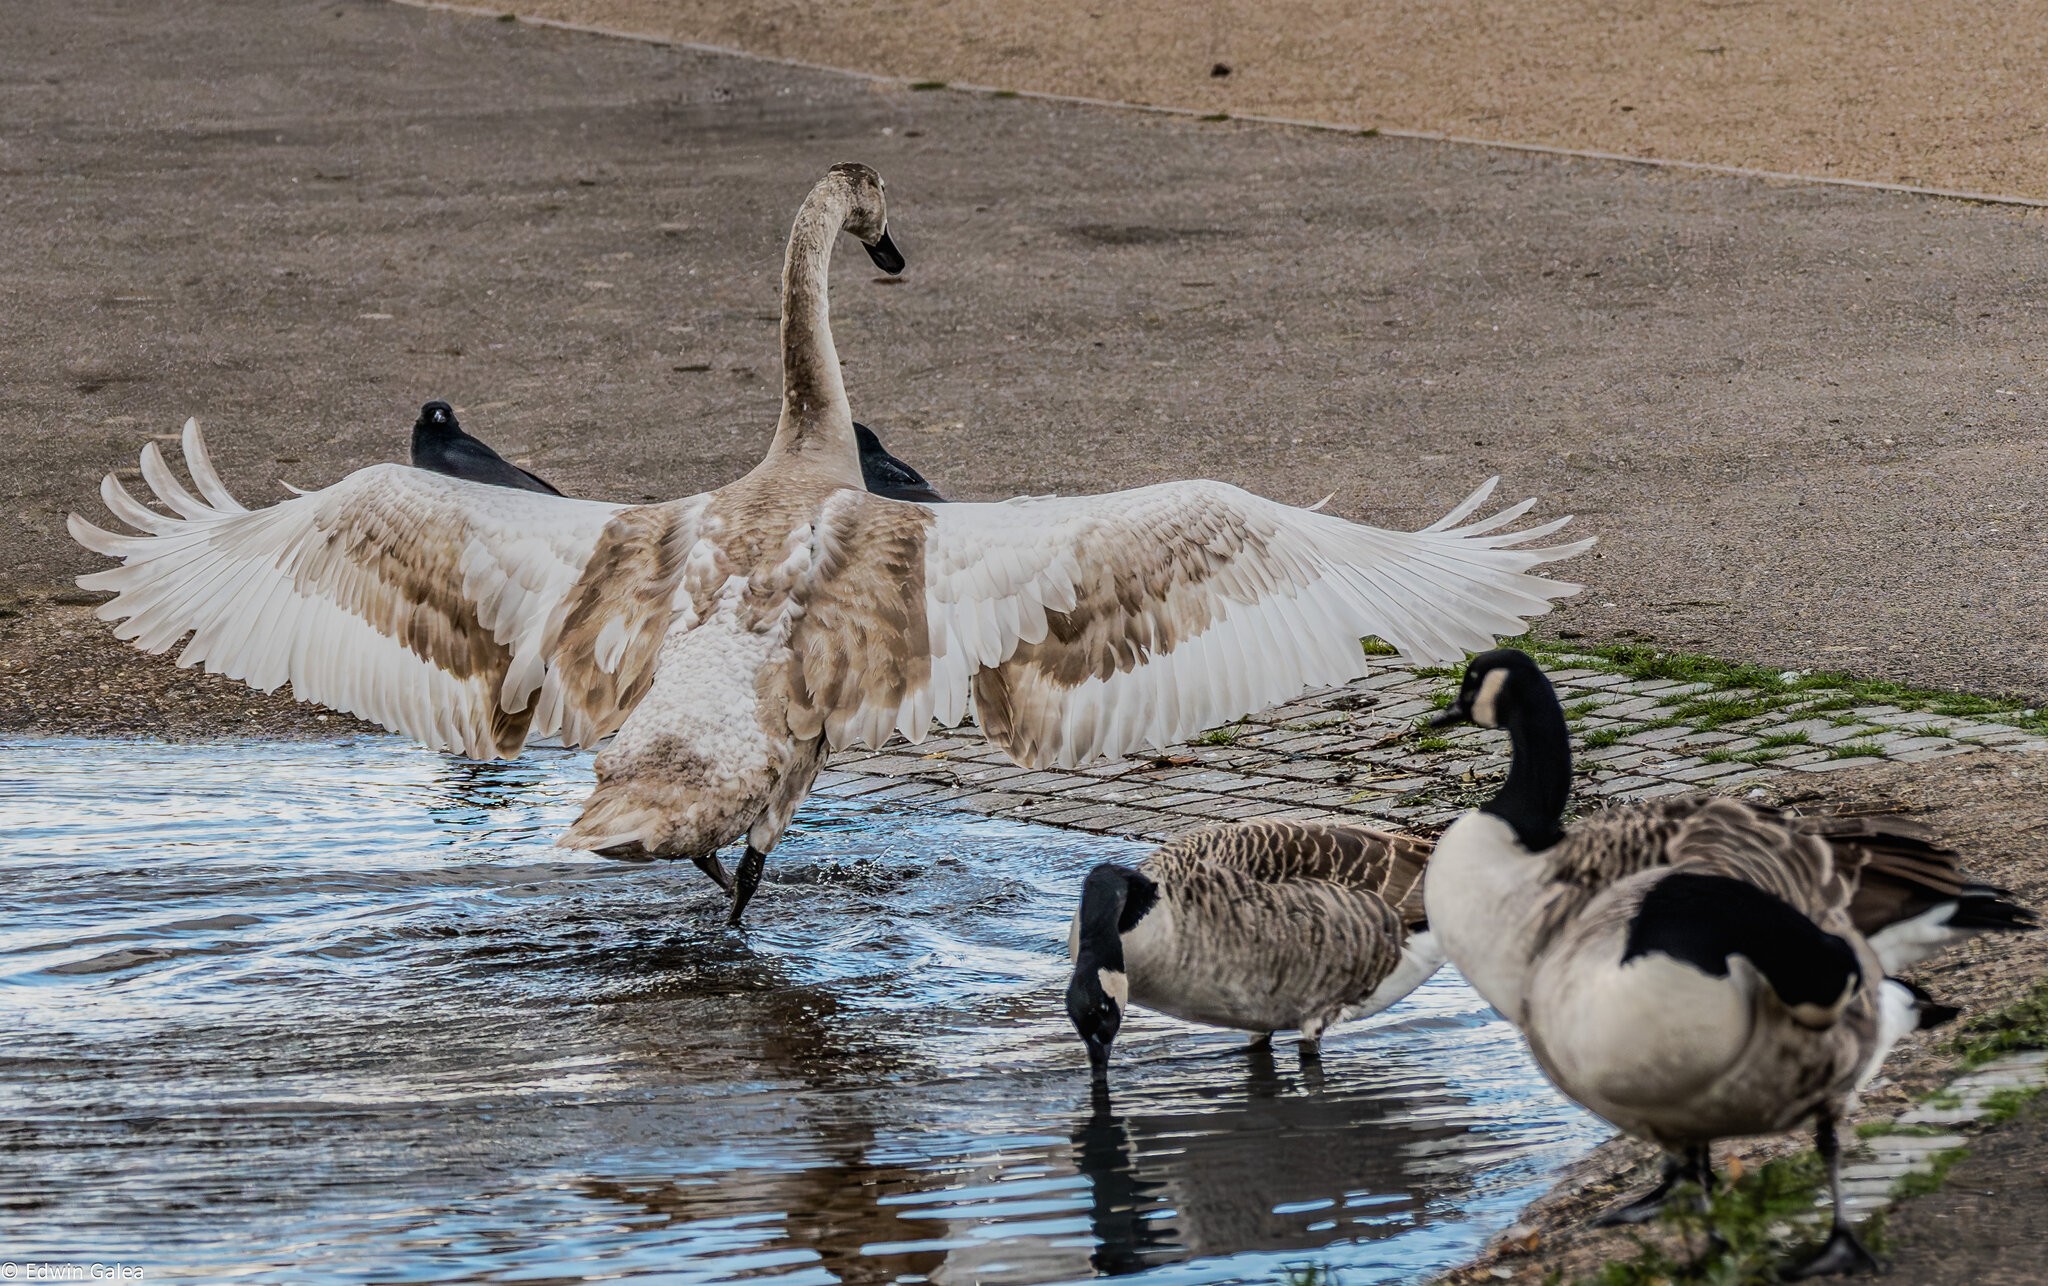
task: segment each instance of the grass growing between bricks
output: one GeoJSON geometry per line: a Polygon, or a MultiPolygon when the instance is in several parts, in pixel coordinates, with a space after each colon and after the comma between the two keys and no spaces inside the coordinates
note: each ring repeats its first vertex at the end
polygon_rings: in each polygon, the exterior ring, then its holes
{"type": "Polygon", "coordinates": [[[1703,716],[1724,723],[1771,713],[1820,715],[1876,704],[1961,720],[1990,719],[2026,731],[2048,735],[2048,714],[2024,699],[1923,688],[1831,671],[1788,671],[1690,653],[1668,651],[1645,645],[1542,640],[1525,635],[1502,644],[1522,649],[1548,667],[1595,668],[1634,679],[1706,684],[1713,692],[1704,692],[1678,708],[1679,721],[1704,728],[1703,716]],[[1687,706],[1700,712],[1688,718],[1687,706]]]}
{"type": "Polygon", "coordinates": [[[2006,1054],[2026,1050],[2048,1049],[2048,978],[2037,982],[2028,995],[1996,1012],[1972,1018],[1951,1042],[1951,1049],[1960,1054],[1965,1067],[1974,1068],[2006,1054]]]}

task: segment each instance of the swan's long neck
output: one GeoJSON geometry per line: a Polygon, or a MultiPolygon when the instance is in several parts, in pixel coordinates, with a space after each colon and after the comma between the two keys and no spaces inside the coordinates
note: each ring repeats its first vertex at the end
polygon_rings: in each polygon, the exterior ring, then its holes
{"type": "Polygon", "coordinates": [[[828,281],[833,245],[846,220],[851,197],[844,187],[827,181],[813,190],[798,213],[788,244],[784,269],[781,326],[783,374],[783,403],[771,455],[793,453],[815,458],[843,476],[849,485],[860,486],[861,476],[851,414],[829,322],[828,281]]]}
{"type": "Polygon", "coordinates": [[[1503,722],[1510,735],[1512,760],[1508,777],[1496,794],[1481,810],[1499,817],[1511,826],[1522,846],[1533,853],[1547,850],[1562,838],[1561,819],[1568,801],[1572,777],[1568,727],[1561,707],[1546,681],[1541,692],[1525,693],[1503,711],[1503,722]]]}

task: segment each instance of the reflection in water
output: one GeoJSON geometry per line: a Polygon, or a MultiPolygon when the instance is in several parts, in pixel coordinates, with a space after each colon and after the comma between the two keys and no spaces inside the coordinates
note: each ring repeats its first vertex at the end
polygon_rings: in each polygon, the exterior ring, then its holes
{"type": "Polygon", "coordinates": [[[1393,1013],[1330,1037],[1320,1069],[1142,1013],[1120,1035],[1114,1094],[1095,1094],[1062,1008],[1064,927],[1082,871],[1138,847],[987,819],[896,812],[817,795],[778,851],[769,913],[742,935],[722,928],[723,898],[690,866],[613,864],[551,847],[590,783],[588,758],[554,753],[511,764],[470,764],[370,738],[325,745],[22,743],[0,746],[0,975],[13,1041],[0,1059],[0,1140],[38,1159],[0,1194],[0,1245],[25,1258],[137,1257],[165,1276],[286,1278],[295,1282],[551,1277],[832,1282],[1036,1283],[1135,1272],[1174,1286],[1265,1277],[1304,1257],[1340,1266],[1348,1284],[1415,1279],[1468,1253],[1598,1130],[1545,1089],[1511,1037],[1454,977],[1440,976],[1393,1013]]]}

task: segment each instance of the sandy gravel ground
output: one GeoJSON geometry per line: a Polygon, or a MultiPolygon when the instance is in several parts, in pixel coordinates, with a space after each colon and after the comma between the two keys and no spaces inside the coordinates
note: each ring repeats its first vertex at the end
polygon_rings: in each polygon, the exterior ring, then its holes
{"type": "Polygon", "coordinates": [[[1249,112],[1887,182],[2048,198],[2048,109],[2040,90],[2048,64],[2048,3],[1969,0],[1951,4],[1872,0],[1566,0],[1270,0],[1266,3],[1076,0],[862,0],[830,4],[809,0],[506,0],[518,11],[887,74],[1226,112],[1249,112]]]}
{"type": "Polygon", "coordinates": [[[756,460],[775,413],[776,274],[790,211],[830,161],[864,157],[887,174],[910,274],[884,288],[857,255],[842,255],[832,303],[856,411],[946,491],[963,498],[1088,491],[1201,475],[1396,526],[1428,523],[1490,473],[1604,542],[1567,570],[1589,587],[1545,628],[2032,696],[2048,691],[2048,453],[2044,453],[2047,246],[2033,221],[2004,212],[1884,194],[1683,176],[1546,157],[901,90],[730,59],[372,3],[127,6],[104,1],[24,10],[24,38],[0,50],[11,107],[0,119],[0,243],[14,248],[0,291],[0,490],[6,497],[0,606],[31,614],[99,561],[63,534],[65,511],[96,511],[99,477],[198,413],[229,481],[253,504],[399,454],[419,402],[449,397],[474,429],[571,491],[634,500],[682,495],[738,475],[756,460]]]}

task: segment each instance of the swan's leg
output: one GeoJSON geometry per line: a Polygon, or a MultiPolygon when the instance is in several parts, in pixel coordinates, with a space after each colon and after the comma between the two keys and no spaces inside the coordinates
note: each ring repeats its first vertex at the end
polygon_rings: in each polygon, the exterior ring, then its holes
{"type": "Polygon", "coordinates": [[[721,889],[730,894],[733,889],[731,877],[715,852],[707,855],[691,858],[694,864],[721,889]]]}
{"type": "Polygon", "coordinates": [[[1687,1177],[1688,1165],[1677,1156],[1667,1152],[1663,1161],[1663,1170],[1659,1181],[1652,1189],[1629,1201],[1605,1212],[1592,1221],[1593,1227],[1610,1227],[1641,1224],[1655,1219],[1662,1211],[1675,1187],[1687,1177]]]}
{"type": "Polygon", "coordinates": [[[765,856],[749,843],[740,862],[732,888],[732,902],[727,924],[735,927],[740,925],[744,911],[754,894],[760,880],[765,863],[765,856]]]}
{"type": "Polygon", "coordinates": [[[1811,1277],[1876,1273],[1880,1266],[1844,1219],[1840,1172],[1840,1151],[1834,1116],[1824,1113],[1817,1117],[1816,1147],[1827,1168],[1833,1212],[1833,1222],[1829,1238],[1814,1255],[1784,1271],[1785,1280],[1803,1280],[1811,1277]]]}

